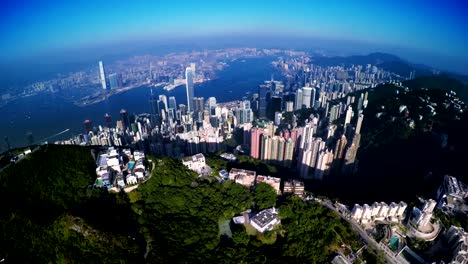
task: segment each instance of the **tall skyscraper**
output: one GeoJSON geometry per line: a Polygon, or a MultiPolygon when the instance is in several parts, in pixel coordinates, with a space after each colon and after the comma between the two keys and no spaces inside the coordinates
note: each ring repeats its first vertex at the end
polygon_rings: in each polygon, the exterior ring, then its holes
{"type": "Polygon", "coordinates": [[[265,118],[267,114],[267,94],[269,91],[269,87],[266,85],[260,85],[259,88],[259,108],[258,112],[259,118],[265,118]]]}
{"type": "Polygon", "coordinates": [[[285,111],[288,112],[293,112],[294,108],[294,102],[292,101],[286,101],[285,104],[285,111]]]}
{"type": "Polygon", "coordinates": [[[151,89],[151,93],[149,101],[150,109],[150,115],[151,119],[150,119],[153,125],[157,123],[158,121],[158,117],[159,113],[158,108],[158,97],[154,96],[151,89]]]}
{"type": "Polygon", "coordinates": [[[193,70],[189,67],[187,67],[185,73],[186,80],[186,84],[187,104],[187,111],[192,111],[193,109],[194,89],[194,77],[193,70]]]}
{"type": "Polygon", "coordinates": [[[344,155],[346,146],[347,144],[347,140],[344,134],[343,134],[341,138],[337,141],[335,148],[335,158],[338,159],[342,159],[344,155]]]}
{"type": "Polygon", "coordinates": [[[192,70],[193,74],[193,78],[196,78],[197,74],[196,69],[196,63],[192,63],[194,62],[190,63],[190,67],[192,70]]]}
{"type": "Polygon", "coordinates": [[[176,100],[174,96],[170,96],[169,99],[168,103],[168,107],[173,109],[176,110],[177,108],[176,100]]]}
{"type": "Polygon", "coordinates": [[[125,109],[121,109],[120,113],[123,129],[125,130],[130,127],[130,122],[127,111],[125,109]]]}
{"type": "Polygon", "coordinates": [[[271,137],[264,134],[260,136],[261,140],[260,141],[260,159],[263,160],[270,160],[271,151],[272,139],[271,137]]]}
{"type": "Polygon", "coordinates": [[[353,111],[351,106],[349,106],[346,112],[345,120],[344,125],[346,128],[346,125],[350,123],[352,116],[353,111]]]}
{"type": "Polygon", "coordinates": [[[309,108],[311,107],[311,103],[312,89],[311,87],[303,87],[302,90],[303,91],[302,98],[302,104],[305,108],[309,108]]]}
{"type": "Polygon", "coordinates": [[[208,100],[208,104],[209,108],[216,107],[217,103],[216,98],[214,97],[209,97],[208,100]]]}
{"type": "Polygon", "coordinates": [[[345,175],[353,174],[355,172],[356,166],[356,156],[360,143],[360,139],[361,135],[360,134],[356,134],[353,138],[351,145],[348,148],[345,153],[344,159],[344,163],[342,169],[342,173],[345,175]]]}
{"type": "Polygon", "coordinates": [[[117,89],[122,87],[122,78],[120,74],[114,73],[108,76],[110,87],[112,89],[117,89]]]}
{"type": "Polygon", "coordinates": [[[282,97],[276,95],[271,97],[267,107],[267,116],[270,120],[274,120],[275,116],[275,112],[281,112],[282,110],[282,97]]]}
{"type": "Polygon", "coordinates": [[[284,156],[283,165],[286,167],[290,167],[292,163],[294,152],[295,142],[293,141],[294,140],[290,138],[285,141],[284,156]]]}
{"type": "Polygon", "coordinates": [[[311,90],[311,102],[310,107],[314,107],[315,106],[316,98],[316,90],[317,89],[313,88],[311,90]]]}
{"type": "Polygon", "coordinates": [[[302,108],[303,92],[301,88],[297,89],[295,96],[295,110],[303,109],[302,108]]]}
{"type": "Polygon", "coordinates": [[[101,61],[99,61],[99,66],[100,78],[101,84],[103,89],[105,90],[107,89],[107,85],[105,72],[103,62],[101,61]]]}
{"type": "Polygon", "coordinates": [[[203,112],[204,108],[204,104],[205,102],[204,97],[194,97],[193,100],[193,109],[191,109],[195,112],[203,112]]]}
{"type": "Polygon", "coordinates": [[[251,157],[256,158],[256,159],[260,158],[260,145],[261,135],[263,134],[264,130],[261,128],[259,128],[255,127],[251,129],[251,147],[251,157]]]}
{"type": "Polygon", "coordinates": [[[166,95],[159,95],[159,100],[163,102],[164,106],[164,110],[167,112],[168,107],[168,103],[166,95]]]}
{"type": "Polygon", "coordinates": [[[362,113],[360,114],[359,115],[357,121],[355,132],[355,134],[360,134],[360,131],[361,129],[364,116],[362,113]]]}

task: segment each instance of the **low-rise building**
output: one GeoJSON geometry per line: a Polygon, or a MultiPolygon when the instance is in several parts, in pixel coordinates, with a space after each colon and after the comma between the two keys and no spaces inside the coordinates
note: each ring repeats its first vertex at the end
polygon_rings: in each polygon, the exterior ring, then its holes
{"type": "Polygon", "coordinates": [[[256,176],[256,172],[254,171],[232,168],[229,173],[229,179],[235,182],[245,186],[250,187],[254,185],[255,184],[256,176]]]}
{"type": "Polygon", "coordinates": [[[281,194],[280,189],[280,187],[281,179],[279,178],[268,176],[257,175],[256,182],[258,183],[263,182],[269,184],[275,190],[278,195],[281,194]]]}
{"type": "Polygon", "coordinates": [[[206,165],[205,158],[203,154],[200,153],[189,157],[184,158],[182,162],[186,167],[193,171],[198,172],[196,173],[201,174],[204,172],[206,165]]]}
{"type": "Polygon", "coordinates": [[[235,155],[231,153],[224,153],[219,156],[227,160],[231,161],[235,161],[237,159],[235,155]]]}
{"type": "Polygon", "coordinates": [[[292,193],[301,197],[304,195],[304,184],[302,181],[298,180],[289,180],[285,182],[284,181],[283,191],[284,195],[286,193],[292,193]]]}
{"type": "Polygon", "coordinates": [[[253,227],[258,231],[262,233],[266,231],[271,231],[274,227],[276,225],[280,223],[280,219],[279,219],[277,210],[274,208],[269,208],[271,209],[266,209],[260,212],[254,216],[252,217],[250,222],[253,227]]]}

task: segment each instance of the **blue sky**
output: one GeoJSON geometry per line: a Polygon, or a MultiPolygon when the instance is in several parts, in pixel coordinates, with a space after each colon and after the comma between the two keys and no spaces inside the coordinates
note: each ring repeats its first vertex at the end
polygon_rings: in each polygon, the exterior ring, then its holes
{"type": "Polygon", "coordinates": [[[90,1],[22,1],[2,2],[0,14],[0,59],[9,60],[62,50],[76,49],[104,44],[177,38],[191,38],[207,36],[256,35],[300,36],[343,41],[355,41],[374,45],[378,47],[393,47],[418,51],[424,54],[429,54],[455,61],[468,59],[466,48],[468,44],[468,22],[463,13],[468,9],[468,3],[454,0],[442,1],[422,1],[418,0],[400,1],[342,1],[326,0],[308,1],[280,0],[192,1],[90,1]]]}

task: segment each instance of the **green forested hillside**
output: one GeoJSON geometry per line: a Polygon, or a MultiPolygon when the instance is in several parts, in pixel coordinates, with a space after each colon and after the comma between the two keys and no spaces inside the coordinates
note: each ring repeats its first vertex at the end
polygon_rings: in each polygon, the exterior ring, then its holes
{"type": "Polygon", "coordinates": [[[357,235],[337,215],[316,203],[307,203],[296,197],[282,197],[276,202],[274,190],[268,185],[262,184],[252,190],[229,181],[221,183],[215,178],[198,178],[196,174],[185,168],[180,161],[168,158],[154,159],[155,168],[150,179],[136,190],[129,193],[113,193],[88,187],[95,179],[95,165],[88,148],[73,146],[58,146],[51,145],[42,147],[24,159],[0,172],[1,187],[0,242],[0,256],[10,263],[283,263],[287,262],[302,263],[327,263],[343,242],[356,249],[360,246],[357,235]],[[226,221],[247,209],[261,209],[275,205],[279,207],[282,224],[273,230],[262,234],[241,225],[230,224],[232,230],[226,233],[226,221]]]}
{"type": "Polygon", "coordinates": [[[107,206],[118,209],[119,199],[117,195],[97,190],[92,190],[87,187],[95,180],[95,164],[89,149],[76,146],[65,146],[45,145],[14,165],[7,167],[0,172],[0,257],[5,258],[7,263],[120,263],[121,258],[136,261],[143,258],[136,240],[129,239],[127,234],[111,228],[99,228],[99,222],[108,227],[113,227],[112,221],[119,217],[120,212],[115,210],[110,214],[103,214],[107,206]],[[95,214],[92,204],[100,204],[101,213],[95,214]]]}

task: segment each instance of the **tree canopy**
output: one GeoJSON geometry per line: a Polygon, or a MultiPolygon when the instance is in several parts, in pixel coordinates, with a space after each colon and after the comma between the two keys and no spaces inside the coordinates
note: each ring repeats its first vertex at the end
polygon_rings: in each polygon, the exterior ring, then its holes
{"type": "Polygon", "coordinates": [[[250,209],[272,207],[276,202],[276,193],[269,185],[260,183],[252,190],[230,181],[220,182],[215,177],[201,178],[189,170],[178,160],[167,158],[153,159],[155,167],[149,180],[130,193],[111,193],[105,190],[89,188],[95,177],[95,163],[88,148],[73,146],[51,146],[44,146],[13,166],[9,166],[0,172],[0,191],[2,210],[0,214],[0,256],[13,263],[125,263],[282,263],[286,262],[309,263],[327,262],[340,243],[355,244],[358,239],[347,224],[331,211],[313,202],[306,202],[296,197],[290,197],[279,202],[281,222],[273,231],[261,234],[241,225],[229,224],[229,231],[224,230],[232,217],[250,209]]]}

